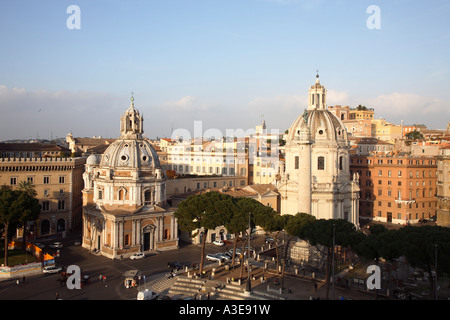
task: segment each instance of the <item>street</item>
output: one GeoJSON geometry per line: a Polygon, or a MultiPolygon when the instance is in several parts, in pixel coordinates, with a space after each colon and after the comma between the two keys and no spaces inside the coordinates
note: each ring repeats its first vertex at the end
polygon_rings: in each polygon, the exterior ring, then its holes
{"type": "MultiPolygon", "coordinates": [[[[200,262],[201,247],[191,244],[181,243],[179,249],[175,250],[151,254],[140,260],[123,259],[123,261],[110,259],[92,254],[88,250],[74,244],[73,240],[63,242],[64,246],[60,251],[60,257],[55,258],[57,266],[64,266],[64,270],[70,265],[76,265],[80,267],[82,275],[89,275],[88,283],[84,285],[79,289],[69,289],[59,281],[61,278],[60,274],[52,274],[48,275],[40,274],[26,277],[24,283],[22,277],[19,278],[20,283],[16,285],[16,278],[0,281],[0,300],[53,300],[57,299],[70,300],[135,300],[138,292],[135,288],[126,289],[123,283],[122,275],[126,270],[139,269],[146,278],[155,275],[169,272],[168,263],[174,261],[189,265],[200,262]],[[99,275],[106,276],[106,281],[100,280],[99,275]]],[[[233,244],[220,247],[210,244],[206,244],[206,254],[210,253],[223,252],[232,248],[233,244]]],[[[211,263],[205,259],[205,264],[211,263]]]]}

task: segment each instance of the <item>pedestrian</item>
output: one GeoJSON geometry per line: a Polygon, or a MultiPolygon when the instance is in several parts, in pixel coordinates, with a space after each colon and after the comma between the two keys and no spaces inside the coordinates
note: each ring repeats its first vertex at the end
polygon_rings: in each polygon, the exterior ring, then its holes
{"type": "Polygon", "coordinates": [[[23,284],[25,281],[25,276],[23,276],[23,284]]]}
{"type": "Polygon", "coordinates": [[[56,295],[55,299],[58,300],[59,299],[59,295],[57,291],[56,294],[56,295]]]}
{"type": "Polygon", "coordinates": [[[17,286],[18,285],[19,285],[20,282],[18,278],[16,281],[17,286]]]}
{"type": "Polygon", "coordinates": [[[100,274],[99,277],[99,281],[101,282],[103,278],[102,274],[100,274]]]}

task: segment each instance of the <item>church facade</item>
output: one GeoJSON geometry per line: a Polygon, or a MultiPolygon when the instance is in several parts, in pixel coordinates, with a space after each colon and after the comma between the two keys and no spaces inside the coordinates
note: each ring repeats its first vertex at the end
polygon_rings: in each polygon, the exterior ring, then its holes
{"type": "Polygon", "coordinates": [[[320,84],[319,78],[317,74],[315,84],[309,87],[309,101],[307,110],[295,120],[289,129],[286,144],[286,157],[285,166],[280,168],[281,177],[277,185],[281,198],[281,214],[295,214],[301,212],[310,214],[319,219],[344,219],[359,227],[359,183],[357,175],[350,177],[349,154],[349,142],[346,129],[342,121],[326,108],[326,87],[320,84]]]}
{"type": "Polygon", "coordinates": [[[150,252],[154,250],[169,250],[178,248],[178,227],[174,214],[175,210],[168,207],[166,199],[166,175],[162,168],[157,154],[149,142],[143,138],[143,117],[134,106],[134,98],[132,97],[130,106],[121,117],[120,127],[121,133],[120,137],[111,144],[102,155],[90,155],[86,161],[84,178],[83,201],[83,233],[82,246],[110,258],[127,257],[137,252],[150,252]]]}

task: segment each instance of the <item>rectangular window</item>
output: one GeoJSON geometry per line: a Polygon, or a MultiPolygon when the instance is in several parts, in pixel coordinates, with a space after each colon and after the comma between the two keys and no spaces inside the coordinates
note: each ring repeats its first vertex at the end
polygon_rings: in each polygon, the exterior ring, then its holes
{"type": "Polygon", "coordinates": [[[15,177],[11,177],[10,180],[10,185],[16,185],[17,183],[17,178],[15,177]]]}
{"type": "Polygon", "coordinates": [[[65,208],[65,200],[59,200],[58,203],[58,210],[64,210],[65,208]]]}
{"type": "Polygon", "coordinates": [[[42,204],[42,211],[49,211],[49,201],[43,201],[42,204]]]}
{"type": "Polygon", "coordinates": [[[59,182],[60,184],[64,184],[65,182],[65,177],[64,176],[60,176],[59,178],[59,182]]]}
{"type": "Polygon", "coordinates": [[[325,158],[323,157],[318,157],[318,170],[325,170],[325,158]]]}
{"type": "Polygon", "coordinates": [[[45,184],[49,184],[50,182],[50,177],[48,176],[44,176],[43,179],[43,183],[45,184]]]}
{"type": "Polygon", "coordinates": [[[27,177],[27,182],[33,184],[34,182],[34,178],[32,177],[27,177]]]}
{"type": "Polygon", "coordinates": [[[297,155],[295,158],[295,169],[299,169],[299,158],[297,155]]]}

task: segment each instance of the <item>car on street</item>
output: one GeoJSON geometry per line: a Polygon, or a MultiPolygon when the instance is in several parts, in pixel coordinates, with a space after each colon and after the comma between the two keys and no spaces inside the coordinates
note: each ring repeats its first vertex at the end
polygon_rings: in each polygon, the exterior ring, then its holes
{"type": "Polygon", "coordinates": [[[50,243],[49,247],[57,249],[55,248],[62,248],[63,246],[62,242],[55,242],[51,244],[50,243]]]}
{"type": "Polygon", "coordinates": [[[219,253],[215,255],[223,260],[221,261],[229,261],[231,260],[230,256],[224,253],[219,253]]]}
{"type": "Polygon", "coordinates": [[[274,238],[270,237],[266,237],[265,239],[265,243],[267,244],[270,243],[274,243],[275,242],[274,238]]]}
{"type": "Polygon", "coordinates": [[[181,263],[177,262],[168,262],[168,267],[174,269],[178,271],[179,270],[183,269],[183,265],[181,263]]]}
{"type": "Polygon", "coordinates": [[[62,268],[61,267],[53,266],[47,266],[45,267],[44,267],[42,271],[43,271],[44,274],[51,274],[58,273],[62,271],[62,268]]]}
{"type": "Polygon", "coordinates": [[[207,260],[221,262],[223,261],[223,258],[222,258],[216,254],[207,254],[206,257],[207,260]]]}
{"type": "Polygon", "coordinates": [[[223,240],[215,240],[214,242],[213,240],[213,244],[219,246],[224,246],[225,244],[223,240]]]}
{"type": "Polygon", "coordinates": [[[134,253],[134,254],[130,256],[130,260],[134,260],[141,259],[145,257],[145,254],[143,253],[138,252],[140,253],[134,253]]]}

